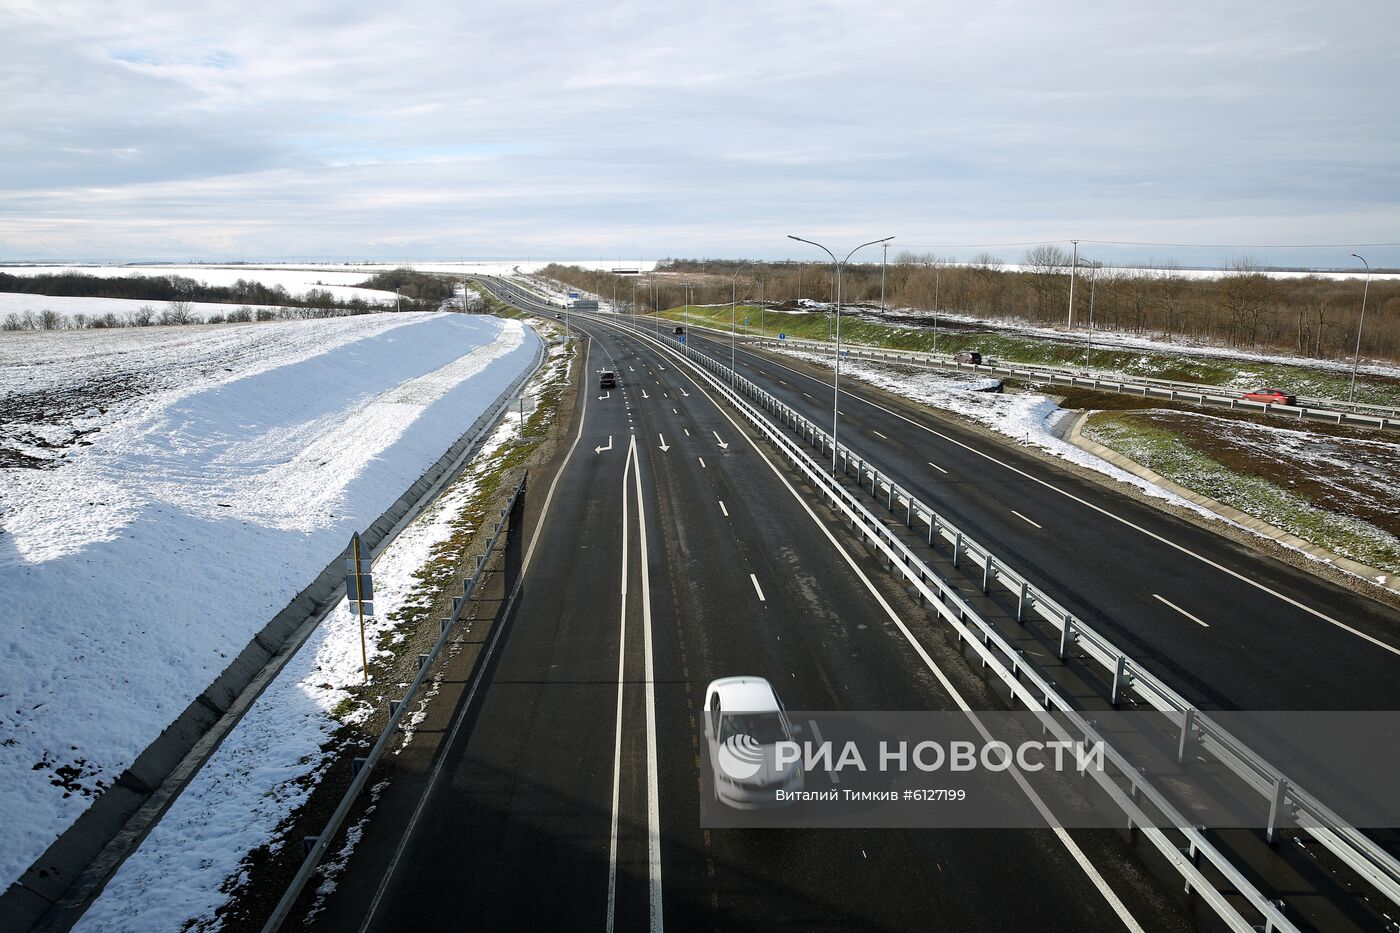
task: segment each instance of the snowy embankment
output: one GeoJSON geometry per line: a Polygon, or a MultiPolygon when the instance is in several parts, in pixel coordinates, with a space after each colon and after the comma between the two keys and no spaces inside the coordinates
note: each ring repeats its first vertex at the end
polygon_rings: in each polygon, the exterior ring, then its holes
{"type": "MultiPolygon", "coordinates": [[[[333,739],[342,722],[334,713],[361,679],[359,621],[342,599],[219,747],[132,856],[122,866],[75,928],[83,933],[130,930],[138,917],[145,928],[177,930],[215,925],[216,913],[235,895],[246,874],[247,855],[257,847],[275,843],[285,820],[310,797],[316,782],[334,757],[333,739]]],[[[453,534],[459,515],[477,494],[480,478],[520,429],[519,415],[511,408],[461,476],[390,542],[374,562],[377,615],[366,624],[371,659],[393,646],[398,613],[407,607],[431,605],[432,597],[422,578],[423,567],[453,534]]],[[[569,358],[562,343],[554,346],[546,381],[566,376],[569,358]]],[[[334,880],[323,880],[319,888],[334,887],[334,880]]]]}
{"type": "Polygon", "coordinates": [[[0,811],[8,815],[0,835],[0,886],[13,881],[229,663],[256,632],[422,474],[533,360],[538,338],[519,322],[451,314],[416,312],[256,325],[23,335],[0,341],[0,592],[10,622],[0,648],[0,811]]]}
{"type": "MultiPolygon", "coordinates": [[[[1060,409],[1053,399],[1037,392],[997,393],[984,391],[986,380],[946,375],[940,372],[919,372],[842,359],[842,375],[853,377],[890,392],[936,408],[946,410],[983,425],[1022,444],[1043,450],[1057,457],[1131,485],[1152,496],[1212,518],[1220,518],[1206,509],[1105,461],[1059,437],[1060,419],[1076,417],[1077,413],[1060,409]]],[[[783,351],[789,355],[828,367],[832,366],[831,356],[800,352],[783,351]]]]}
{"type": "Polygon", "coordinates": [[[231,286],[240,280],[255,281],[270,287],[279,285],[287,289],[289,294],[299,296],[312,289],[329,292],[339,301],[360,298],[371,304],[390,305],[395,302],[395,292],[357,287],[374,272],[348,271],[333,267],[269,266],[194,264],[190,265],[92,265],[16,266],[0,265],[0,271],[14,275],[32,276],[70,272],[105,278],[141,276],[177,276],[196,280],[211,286],[231,286]]]}

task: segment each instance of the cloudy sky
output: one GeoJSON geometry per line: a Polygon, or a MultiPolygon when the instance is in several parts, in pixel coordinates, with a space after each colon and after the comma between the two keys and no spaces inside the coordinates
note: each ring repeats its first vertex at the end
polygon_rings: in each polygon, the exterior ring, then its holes
{"type": "MultiPolygon", "coordinates": [[[[1203,261],[1211,257],[1343,266],[1352,247],[1400,242],[1400,70],[1395,67],[1400,5],[1391,1],[1312,3],[899,2],[597,3],[561,2],[189,2],[4,0],[0,15],[0,259],[173,259],[806,256],[788,232],[845,245],[894,234],[898,248],[968,256],[982,247],[1013,261],[1031,240],[1082,240],[1225,245],[1201,250],[1082,243],[1086,255],[1203,261]],[[1265,249],[1298,244],[1356,244],[1337,250],[1265,249]]],[[[1372,264],[1400,265],[1400,247],[1369,246],[1372,264]]]]}

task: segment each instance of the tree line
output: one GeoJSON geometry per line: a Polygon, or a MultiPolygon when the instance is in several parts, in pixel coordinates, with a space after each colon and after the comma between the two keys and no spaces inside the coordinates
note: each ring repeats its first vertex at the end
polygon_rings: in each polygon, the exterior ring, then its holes
{"type": "MultiPolygon", "coordinates": [[[[1081,265],[1075,278],[1074,327],[1249,349],[1270,349],[1323,359],[1348,358],[1355,351],[1362,296],[1361,278],[1336,280],[1315,275],[1276,279],[1245,259],[1217,278],[1195,278],[1170,265],[1150,269],[1081,265]]],[[[1026,251],[1015,270],[990,253],[960,263],[928,254],[900,253],[885,269],[885,302],[888,307],[965,313],[979,317],[1063,326],[1068,325],[1071,254],[1056,245],[1041,245],[1026,251]]],[[[829,263],[761,263],[739,274],[739,300],[782,303],[805,299],[828,302],[835,299],[835,275],[829,263]]],[[[657,265],[673,282],[657,290],[644,279],[638,283],[638,304],[644,310],[674,306],[684,301],[674,279],[693,275],[695,302],[715,305],[731,300],[731,278],[743,261],[670,260],[657,265]]],[[[1375,358],[1400,359],[1400,282],[1378,279],[1371,281],[1361,355],[1375,358]]],[[[842,278],[843,301],[867,305],[879,304],[882,268],[878,262],[846,266],[842,278]]],[[[552,264],[542,274],[578,288],[609,295],[617,275],[552,264]]],[[[617,294],[631,298],[631,284],[624,281],[617,294]]]]}
{"type": "MultiPolygon", "coordinates": [[[[332,317],[381,312],[392,308],[357,297],[339,301],[331,291],[315,287],[296,297],[281,284],[271,285],[241,278],[231,286],[214,286],[180,275],[105,277],[75,272],[46,273],[33,276],[20,276],[0,272],[0,291],[59,297],[116,298],[166,302],[161,308],[148,304],[120,314],[115,312],[62,315],[50,309],[8,313],[0,324],[0,331],[35,331],[254,322],[332,317]],[[228,310],[202,314],[194,310],[194,302],[236,305],[228,310]]],[[[403,310],[437,310],[453,293],[454,282],[437,276],[404,268],[377,273],[355,287],[400,292],[399,306],[403,310]]]]}

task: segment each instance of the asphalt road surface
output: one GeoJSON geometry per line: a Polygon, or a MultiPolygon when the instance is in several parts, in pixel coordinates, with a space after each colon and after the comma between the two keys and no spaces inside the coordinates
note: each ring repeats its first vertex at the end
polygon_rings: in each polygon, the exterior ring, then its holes
{"type": "MultiPolygon", "coordinates": [[[[1400,709],[1400,611],[1139,501],[931,410],[843,377],[839,437],[979,541],[1202,708],[1274,710],[1400,709]]],[[[753,352],[740,343],[735,353],[738,371],[821,425],[831,426],[833,374],[781,355],[753,352]]],[[[693,348],[728,364],[730,341],[693,331],[693,348]]]]}
{"type": "Polygon", "coordinates": [[[806,507],[795,480],[716,404],[676,361],[598,321],[578,321],[589,340],[576,443],[560,471],[542,526],[508,630],[474,700],[453,713],[461,728],[443,731],[437,782],[406,781],[416,800],[381,800],[382,811],[412,817],[373,820],[315,924],[318,929],[911,930],[915,929],[1174,930],[1193,926],[1184,909],[1117,832],[845,830],[704,830],[699,823],[703,690],[712,679],[741,673],[767,677],[790,709],[959,709],[985,702],[976,674],[932,632],[895,623],[919,612],[840,527],[806,507]],[[618,388],[598,390],[597,371],[617,370],[618,388]]]}

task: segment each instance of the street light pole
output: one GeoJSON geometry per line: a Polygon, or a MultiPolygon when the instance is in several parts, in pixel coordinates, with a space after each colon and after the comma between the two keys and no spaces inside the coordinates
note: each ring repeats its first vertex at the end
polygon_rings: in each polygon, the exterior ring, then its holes
{"type": "Polygon", "coordinates": [[[735,361],[737,305],[737,279],[740,273],[746,268],[753,266],[754,262],[748,262],[738,268],[732,278],[731,321],[731,382],[735,374],[735,361]]]}
{"type": "Polygon", "coordinates": [[[886,274],[888,250],[888,243],[883,243],[881,275],[881,289],[880,308],[882,315],[885,311],[885,300],[886,274]]]}
{"type": "Polygon", "coordinates": [[[1351,384],[1349,401],[1353,404],[1355,403],[1355,392],[1357,373],[1359,366],[1359,355],[1364,324],[1364,317],[1369,286],[1369,281],[1371,272],[1369,264],[1364,258],[1352,252],[1353,257],[1362,261],[1366,268],[1366,277],[1363,289],[1363,299],[1358,327],[1358,331],[1351,384]]]}
{"type": "Polygon", "coordinates": [[[1074,298],[1075,282],[1078,264],[1077,249],[1078,240],[1072,240],[1073,248],[1073,253],[1071,275],[1071,280],[1069,292],[1068,328],[1072,330],[1074,321],[1074,298]]]}
{"type": "Polygon", "coordinates": [[[859,250],[867,246],[888,242],[893,236],[870,241],[853,248],[843,260],[837,260],[831,250],[821,244],[789,234],[790,239],[818,247],[830,256],[836,268],[835,367],[833,388],[832,472],[837,470],[837,428],[839,417],[840,332],[840,316],[842,301],[842,272],[844,264],[859,250]]]}

